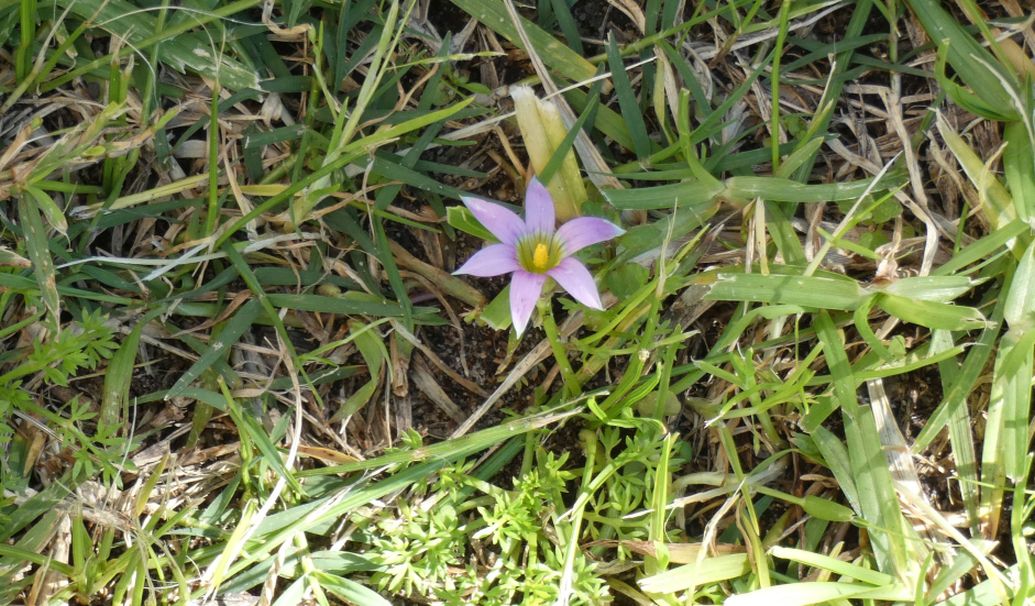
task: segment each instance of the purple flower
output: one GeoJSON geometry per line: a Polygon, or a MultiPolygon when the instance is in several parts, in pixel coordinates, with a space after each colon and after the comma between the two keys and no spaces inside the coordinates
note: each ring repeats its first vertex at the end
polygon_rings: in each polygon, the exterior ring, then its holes
{"type": "Polygon", "coordinates": [[[593,309],[602,309],[599,293],[593,278],[587,268],[572,255],[585,247],[611,239],[623,233],[621,228],[606,220],[594,217],[577,217],[555,229],[555,207],[549,191],[533,177],[526,192],[525,221],[502,206],[466,196],[462,200],[482,225],[499,240],[476,253],[454,273],[485,277],[491,277],[511,273],[510,304],[513,323],[519,335],[524,331],[548,277],[553,279],[577,301],[593,309]]]}

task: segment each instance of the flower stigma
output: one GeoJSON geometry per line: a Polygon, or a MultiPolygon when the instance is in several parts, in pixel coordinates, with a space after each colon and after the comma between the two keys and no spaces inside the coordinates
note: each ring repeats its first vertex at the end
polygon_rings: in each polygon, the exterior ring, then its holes
{"type": "Polygon", "coordinates": [[[538,274],[544,274],[558,265],[563,257],[560,244],[551,234],[534,233],[521,240],[517,243],[517,259],[522,268],[531,273],[538,274]]]}
{"type": "Polygon", "coordinates": [[[536,244],[533,254],[533,266],[539,271],[544,271],[548,269],[549,257],[549,252],[547,247],[544,243],[540,242],[536,244]]]}

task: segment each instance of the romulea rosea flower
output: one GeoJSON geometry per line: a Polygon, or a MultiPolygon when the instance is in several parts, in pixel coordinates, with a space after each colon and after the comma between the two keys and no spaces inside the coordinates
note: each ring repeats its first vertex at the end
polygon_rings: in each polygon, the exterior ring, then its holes
{"type": "Polygon", "coordinates": [[[463,197],[462,201],[478,220],[499,242],[486,247],[476,253],[454,273],[487,278],[511,273],[510,304],[513,323],[518,335],[524,331],[542,291],[547,278],[551,278],[581,304],[594,309],[602,309],[599,293],[593,277],[587,268],[572,255],[588,246],[608,240],[624,233],[621,228],[607,220],[595,217],[577,217],[555,228],[555,207],[549,191],[533,177],[526,192],[524,220],[505,207],[472,197],[463,197]]]}

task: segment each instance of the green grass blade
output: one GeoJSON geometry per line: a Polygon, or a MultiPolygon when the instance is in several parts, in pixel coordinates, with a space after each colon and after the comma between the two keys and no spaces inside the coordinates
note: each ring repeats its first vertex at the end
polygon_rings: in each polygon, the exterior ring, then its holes
{"type": "Polygon", "coordinates": [[[707,296],[713,300],[722,300],[794,305],[818,309],[853,310],[870,295],[853,280],[829,278],[813,276],[744,274],[723,273],[718,276],[715,284],[707,296]]]}
{"type": "Polygon", "coordinates": [[[29,259],[32,263],[34,277],[52,324],[55,329],[61,324],[60,317],[60,301],[56,278],[56,271],[49,247],[49,239],[39,210],[34,199],[30,199],[30,195],[24,194],[18,198],[18,208],[29,259]]]}
{"type": "Polygon", "coordinates": [[[674,593],[693,586],[705,585],[741,576],[752,568],[747,553],[716,556],[702,559],[698,562],[683,565],[639,580],[638,585],[645,591],[651,593],[674,593]]]}
{"type": "Polygon", "coordinates": [[[906,0],[908,4],[921,24],[936,44],[945,44],[949,61],[959,76],[988,106],[1003,109],[1012,107],[1010,94],[1004,89],[1004,81],[1008,82],[1012,80],[1011,76],[1000,67],[994,55],[979,44],[945,9],[942,3],[935,0],[906,0]]]}
{"type": "Polygon", "coordinates": [[[918,299],[911,299],[889,294],[878,295],[878,305],[889,314],[907,322],[934,329],[956,330],[960,331],[980,329],[987,325],[986,319],[976,308],[918,299]]]}
{"type": "MultiPolygon", "coordinates": [[[[570,80],[576,82],[588,80],[594,76],[596,68],[581,55],[559,41],[534,23],[522,18],[522,26],[535,48],[534,50],[543,60],[545,64],[570,80]]],[[[523,46],[516,27],[512,21],[504,3],[494,0],[450,0],[457,6],[486,26],[519,47],[523,46]]]]}
{"type": "Polygon", "coordinates": [[[255,322],[261,312],[261,307],[258,301],[249,301],[238,310],[225,324],[216,337],[211,340],[204,352],[194,364],[185,372],[180,377],[169,391],[166,398],[178,396],[206,371],[219,360],[225,360],[231,349],[238,340],[255,322]]]}
{"type": "Polygon", "coordinates": [[[607,49],[608,61],[611,72],[611,76],[622,113],[625,118],[633,143],[633,149],[639,159],[645,159],[651,154],[651,146],[646,127],[635,92],[632,87],[615,38],[613,33],[609,36],[607,49]]]}

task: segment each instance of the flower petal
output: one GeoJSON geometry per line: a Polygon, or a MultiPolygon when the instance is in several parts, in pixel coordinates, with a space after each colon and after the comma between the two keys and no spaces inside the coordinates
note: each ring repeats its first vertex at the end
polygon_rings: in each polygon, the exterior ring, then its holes
{"type": "Polygon", "coordinates": [[[555,206],[549,191],[538,179],[533,177],[528,185],[525,198],[525,221],[527,231],[548,234],[554,233],[555,225],[555,206]]]}
{"type": "Polygon", "coordinates": [[[555,267],[546,273],[558,283],[558,284],[580,303],[588,307],[596,309],[603,309],[598,290],[593,277],[585,266],[573,257],[568,257],[563,260],[555,267]]]}
{"type": "Polygon", "coordinates": [[[522,334],[528,323],[537,302],[541,294],[546,278],[544,274],[533,274],[520,269],[514,272],[510,287],[510,304],[513,324],[518,335],[522,334]]]}
{"type": "Polygon", "coordinates": [[[557,231],[557,237],[561,242],[566,255],[570,255],[590,245],[609,240],[624,233],[623,229],[607,220],[595,217],[587,217],[574,218],[560,226],[557,231]]]}
{"type": "Polygon", "coordinates": [[[516,271],[519,267],[516,257],[516,250],[512,245],[502,244],[492,244],[480,250],[470,257],[466,263],[456,270],[453,274],[463,274],[481,277],[492,277],[516,271]]]}
{"type": "Polygon", "coordinates": [[[504,244],[513,245],[516,241],[525,231],[524,223],[518,215],[503,206],[472,197],[463,197],[462,201],[474,215],[477,220],[499,240],[504,244]]]}

